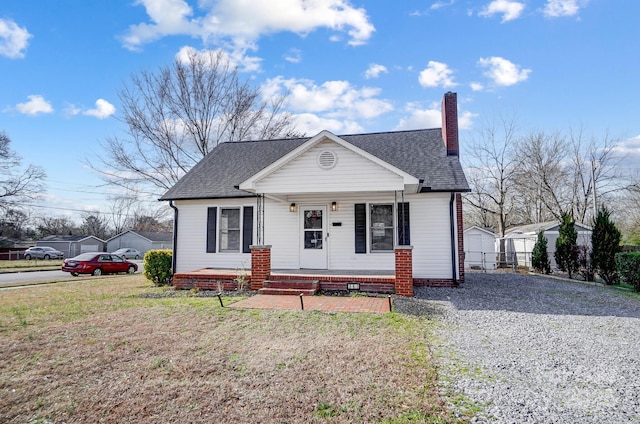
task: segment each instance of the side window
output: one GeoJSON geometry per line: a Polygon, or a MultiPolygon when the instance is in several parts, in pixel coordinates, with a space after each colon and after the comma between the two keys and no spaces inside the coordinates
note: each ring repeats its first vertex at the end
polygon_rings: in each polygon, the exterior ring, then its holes
{"type": "Polygon", "coordinates": [[[221,208],[220,211],[219,231],[220,243],[220,252],[240,252],[240,208],[221,208]]]}
{"type": "Polygon", "coordinates": [[[393,204],[371,204],[369,209],[370,227],[370,252],[383,251],[393,251],[394,235],[394,229],[393,204]]]}

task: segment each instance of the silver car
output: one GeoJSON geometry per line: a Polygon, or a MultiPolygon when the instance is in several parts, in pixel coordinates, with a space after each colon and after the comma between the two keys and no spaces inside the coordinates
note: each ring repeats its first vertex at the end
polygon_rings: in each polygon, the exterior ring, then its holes
{"type": "Polygon", "coordinates": [[[42,259],[46,260],[53,259],[60,259],[64,258],[64,253],[53,248],[45,246],[39,246],[35,247],[31,247],[24,251],[24,259],[28,260],[35,259],[42,259]]]}
{"type": "Polygon", "coordinates": [[[110,253],[120,256],[125,259],[138,259],[143,257],[142,253],[136,249],[130,248],[122,248],[110,253]]]}

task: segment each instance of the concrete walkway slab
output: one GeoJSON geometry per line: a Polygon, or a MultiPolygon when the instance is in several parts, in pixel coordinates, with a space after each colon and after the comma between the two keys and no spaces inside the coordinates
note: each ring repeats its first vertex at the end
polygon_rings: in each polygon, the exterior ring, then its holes
{"type": "Polygon", "coordinates": [[[277,295],[255,295],[227,306],[229,307],[242,308],[269,309],[304,310],[309,311],[313,310],[331,312],[358,312],[385,313],[390,311],[389,305],[390,299],[378,297],[350,297],[328,296],[307,296],[277,295]]]}

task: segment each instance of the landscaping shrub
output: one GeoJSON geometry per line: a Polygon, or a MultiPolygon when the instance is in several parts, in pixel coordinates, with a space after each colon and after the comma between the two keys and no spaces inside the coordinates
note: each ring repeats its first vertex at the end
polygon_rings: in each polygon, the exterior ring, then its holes
{"type": "Polygon", "coordinates": [[[617,284],[619,279],[616,265],[615,256],[620,250],[621,233],[610,219],[610,213],[604,206],[598,212],[593,224],[593,230],[591,240],[592,246],[591,261],[600,278],[604,280],[607,285],[617,284]]]}
{"type": "Polygon", "coordinates": [[[167,249],[158,249],[156,250],[151,250],[146,253],[144,257],[144,276],[156,286],[172,285],[172,251],[167,249]]]}
{"type": "Polygon", "coordinates": [[[640,252],[625,252],[615,254],[615,260],[617,268],[617,271],[621,281],[626,284],[632,285],[635,291],[640,292],[640,252]]]}
{"type": "Polygon", "coordinates": [[[538,234],[538,238],[534,246],[532,253],[532,264],[535,271],[540,273],[549,274],[551,271],[547,248],[547,240],[544,236],[544,231],[542,231],[538,234]]]}
{"type": "Polygon", "coordinates": [[[570,279],[578,268],[577,230],[576,232],[575,225],[573,218],[567,213],[563,213],[559,230],[559,236],[556,242],[556,251],[554,255],[559,268],[563,271],[568,273],[570,279]]]}

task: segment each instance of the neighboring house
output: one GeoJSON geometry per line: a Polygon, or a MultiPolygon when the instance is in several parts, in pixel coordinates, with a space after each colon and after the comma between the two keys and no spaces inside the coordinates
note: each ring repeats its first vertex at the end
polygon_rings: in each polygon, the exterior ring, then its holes
{"type": "Polygon", "coordinates": [[[464,280],[461,192],[470,191],[459,158],[456,94],[448,92],[443,99],[443,128],[340,136],[324,131],[310,138],[221,143],[161,197],[175,209],[174,283],[195,278],[192,272],[205,268],[232,269],[251,268],[251,286],[255,289],[273,272],[298,275],[300,270],[315,270],[321,286],[329,283],[329,274],[341,274],[344,288],[347,281],[372,282],[361,274],[374,273],[395,276],[392,283],[401,294],[412,293],[414,284],[456,286],[464,280]]]}
{"type": "Polygon", "coordinates": [[[491,270],[496,269],[496,240],[498,236],[493,231],[475,226],[472,226],[464,230],[464,236],[465,258],[464,256],[465,269],[472,269],[491,270]]]}
{"type": "Polygon", "coordinates": [[[173,234],[170,232],[158,232],[138,231],[128,230],[113,237],[107,240],[107,252],[113,252],[121,248],[133,248],[138,250],[143,254],[152,249],[173,249],[173,234]]]}
{"type": "MultiPolygon", "coordinates": [[[[505,239],[506,261],[509,266],[514,264],[532,267],[532,252],[537,240],[538,233],[544,230],[544,235],[547,240],[547,249],[550,262],[552,269],[557,269],[557,264],[555,260],[555,245],[559,235],[560,221],[548,221],[543,223],[532,224],[510,228],[506,233],[504,239],[505,239]]],[[[575,222],[575,228],[578,234],[577,241],[577,246],[590,246],[592,230],[591,227],[575,222]]]]}
{"type": "Polygon", "coordinates": [[[70,258],[86,252],[100,252],[104,251],[106,242],[103,240],[94,236],[78,235],[51,235],[36,241],[36,246],[47,246],[63,252],[66,258],[70,258]]]}

